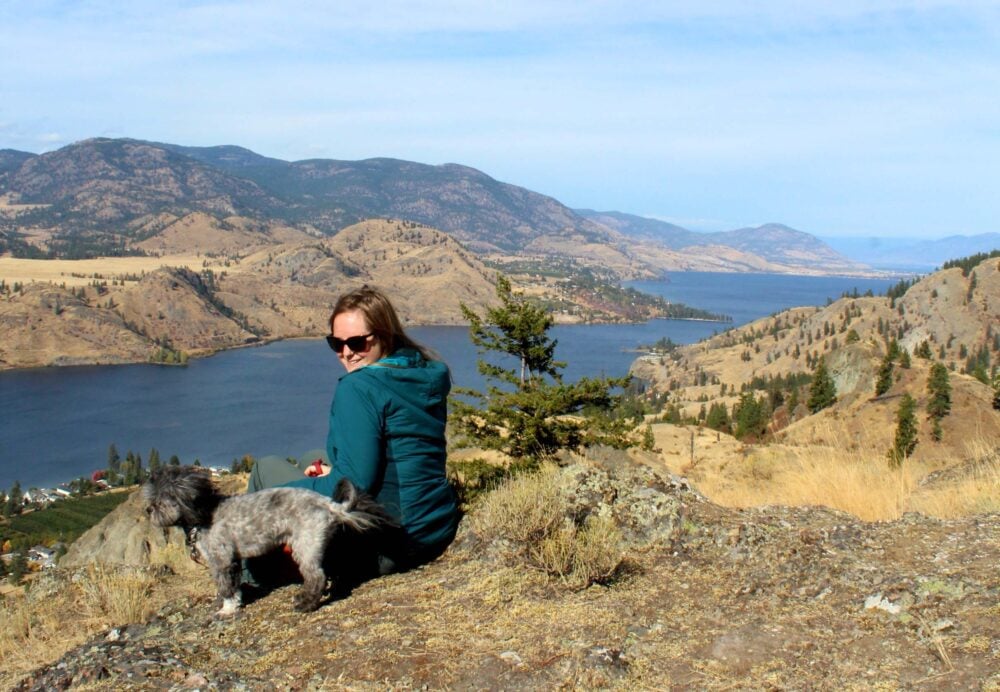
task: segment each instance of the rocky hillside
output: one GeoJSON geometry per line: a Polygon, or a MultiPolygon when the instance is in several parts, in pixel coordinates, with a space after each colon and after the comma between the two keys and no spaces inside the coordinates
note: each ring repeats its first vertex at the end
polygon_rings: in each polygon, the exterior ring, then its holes
{"type": "Polygon", "coordinates": [[[590,516],[608,516],[620,533],[621,566],[605,584],[582,588],[538,569],[529,549],[484,516],[484,504],[471,508],[455,544],[442,558],[422,569],[365,583],[305,616],[291,609],[295,585],[257,595],[234,620],[213,621],[213,589],[206,572],[177,561],[171,569],[148,567],[180,536],[141,536],[149,527],[137,502],[125,503],[88,537],[87,551],[36,583],[27,595],[41,646],[24,647],[3,664],[0,680],[7,689],[367,689],[371,688],[552,689],[841,689],[852,684],[878,689],[992,689],[1000,683],[1000,625],[995,557],[1000,549],[1000,517],[992,515],[943,522],[911,513],[897,522],[867,523],[823,508],[728,510],[706,501],[678,478],[608,455],[603,465],[582,460],[559,471],[559,499],[552,508],[574,523],[590,516]],[[95,573],[84,566],[95,560],[139,563],[124,574],[150,569],[146,599],[150,615],[131,623],[91,617],[98,627],[72,637],[76,613],[89,618],[85,604],[62,615],[57,629],[54,605],[86,591],[95,573]],[[53,632],[46,636],[46,612],[52,612],[53,632]]]}
{"type": "MultiPolygon", "coordinates": [[[[231,218],[224,224],[198,211],[170,223],[163,233],[143,243],[175,242],[198,251],[190,255],[95,260],[86,274],[75,270],[75,262],[13,261],[22,265],[56,265],[34,284],[21,280],[29,289],[15,291],[11,280],[0,285],[0,322],[9,326],[9,338],[0,345],[0,368],[87,363],[111,363],[177,359],[267,340],[325,334],[332,305],[340,293],[366,283],[381,287],[391,295],[406,324],[466,324],[459,307],[463,303],[480,312],[495,299],[495,271],[449,235],[417,223],[398,220],[371,220],[350,226],[331,238],[314,238],[289,228],[262,227],[231,218]],[[122,271],[122,265],[137,261],[151,268],[148,273],[122,271]],[[43,300],[32,298],[43,293],[51,297],[43,300]],[[91,271],[95,265],[107,266],[99,272],[91,271]],[[61,284],[68,274],[71,286],[61,284]]],[[[640,320],[686,313],[686,307],[605,284],[524,274],[513,277],[516,289],[528,291],[553,309],[558,322],[640,320]]]]}
{"type": "MultiPolygon", "coordinates": [[[[795,308],[662,355],[642,356],[633,366],[633,373],[651,383],[655,390],[671,393],[671,401],[692,418],[716,402],[732,408],[746,386],[764,396],[777,379],[787,401],[790,391],[788,385],[797,374],[808,378],[821,357],[835,380],[838,403],[812,416],[805,407],[808,387],[799,388],[801,396],[793,411],[786,400],[769,426],[784,438],[887,448],[895,429],[894,417],[902,393],[911,393],[921,412],[927,399],[926,382],[931,362],[941,361],[952,370],[953,412],[942,421],[946,432],[941,444],[917,446],[917,455],[964,456],[963,444],[973,438],[1000,439],[1000,414],[992,409],[992,388],[968,374],[981,362],[987,373],[1000,359],[1000,260],[992,257],[965,273],[958,267],[937,272],[913,284],[900,298],[848,296],[823,307],[795,308]],[[875,383],[890,340],[895,340],[911,357],[911,368],[894,367],[892,387],[882,397],[875,397],[875,383]],[[915,357],[920,349],[930,353],[930,359],[915,357]]],[[[921,422],[923,439],[927,439],[930,423],[921,422]]]]}
{"type": "MultiPolygon", "coordinates": [[[[289,232],[328,236],[369,218],[397,218],[441,229],[479,255],[570,260],[614,272],[617,277],[651,276],[682,269],[822,273],[864,273],[869,270],[838,255],[811,236],[779,227],[745,229],[679,245],[660,233],[632,234],[637,218],[617,213],[577,213],[550,197],[497,180],[475,169],[455,164],[433,166],[393,159],[280,161],[234,146],[199,148],[132,140],[96,138],[38,156],[9,150],[0,152],[0,227],[17,236],[6,240],[4,245],[24,255],[23,241],[40,251],[75,257],[134,252],[192,251],[197,243],[228,249],[236,242],[259,242],[262,237],[287,241],[289,232]],[[233,231],[221,239],[219,229],[233,231]],[[201,229],[192,238],[191,225],[201,229]]],[[[684,231],[690,240],[701,236],[684,231]]]]}
{"type": "Polygon", "coordinates": [[[241,259],[218,261],[200,272],[169,266],[139,277],[103,279],[86,286],[64,288],[38,283],[0,298],[0,320],[6,336],[0,344],[0,367],[27,367],[61,364],[136,362],[203,354],[264,340],[324,334],[332,304],[340,293],[368,282],[390,291],[404,320],[412,324],[462,324],[461,301],[480,310],[494,297],[493,274],[453,239],[439,231],[407,222],[373,221],[347,229],[332,239],[266,245],[241,259]]]}

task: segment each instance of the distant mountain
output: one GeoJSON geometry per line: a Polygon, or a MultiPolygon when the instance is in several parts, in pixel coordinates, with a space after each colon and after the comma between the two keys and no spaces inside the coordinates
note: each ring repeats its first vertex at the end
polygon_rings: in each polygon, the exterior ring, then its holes
{"type": "Polygon", "coordinates": [[[596,211],[585,209],[577,209],[580,215],[608,226],[627,236],[642,240],[658,242],[673,250],[686,250],[716,246],[731,248],[781,266],[805,266],[824,269],[830,273],[850,273],[859,271],[858,263],[843,256],[821,240],[809,234],[775,223],[723,232],[698,233],[664,221],[613,211],[596,211]]]}
{"type": "Polygon", "coordinates": [[[58,256],[74,257],[135,252],[180,252],[185,238],[197,240],[200,232],[212,233],[210,245],[228,253],[244,244],[247,232],[263,242],[282,242],[291,232],[328,237],[351,225],[373,218],[403,219],[441,229],[473,251],[505,263],[529,261],[531,267],[542,267],[556,259],[612,277],[656,276],[668,271],[762,271],[796,273],[865,273],[867,268],[838,256],[814,237],[776,224],[718,234],[700,234],[667,223],[616,212],[573,211],[550,197],[495,179],[482,172],[459,164],[430,165],[388,158],[348,161],[318,159],[289,162],[267,157],[238,146],[192,147],[127,139],[96,138],[76,143],[39,156],[10,150],[0,151],[0,217],[8,219],[7,227],[58,256]],[[228,243],[225,233],[237,234],[228,243]]]}
{"type": "Polygon", "coordinates": [[[1000,249],[1000,233],[986,233],[972,236],[956,235],[937,240],[917,241],[910,239],[869,237],[824,238],[824,241],[841,253],[857,261],[881,268],[922,272],[930,271],[939,267],[950,260],[1000,249]]]}
{"type": "Polygon", "coordinates": [[[757,227],[707,234],[715,244],[731,247],[763,257],[771,262],[792,263],[806,261],[835,271],[839,268],[847,269],[855,264],[838,253],[814,236],[776,223],[770,223],[757,227]]]}
{"type": "Polygon", "coordinates": [[[630,237],[661,243],[671,249],[678,250],[688,247],[708,244],[705,239],[705,234],[694,232],[677,225],[664,221],[616,211],[598,211],[587,209],[574,209],[576,213],[583,217],[604,225],[630,237]]]}
{"type": "Polygon", "coordinates": [[[27,160],[36,156],[28,152],[24,152],[10,149],[4,149],[0,151],[0,178],[12,171],[17,169],[27,160]]]}

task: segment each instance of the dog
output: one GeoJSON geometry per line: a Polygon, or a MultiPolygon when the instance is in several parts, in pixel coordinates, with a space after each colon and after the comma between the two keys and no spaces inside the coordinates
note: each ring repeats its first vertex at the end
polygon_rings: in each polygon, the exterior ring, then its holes
{"type": "Polygon", "coordinates": [[[332,537],[340,531],[362,532],[397,529],[398,525],[373,499],[360,491],[346,478],[340,480],[335,493],[336,501],[314,491],[301,488],[279,487],[241,495],[228,496],[221,494],[207,473],[194,467],[166,466],[154,471],[141,490],[149,519],[159,527],[179,526],[186,531],[193,558],[207,565],[216,584],[221,608],[216,614],[220,618],[232,617],[242,605],[241,579],[242,571],[241,560],[263,555],[283,546],[288,547],[303,579],[303,586],[294,599],[294,608],[303,613],[319,608],[326,584],[326,574],[323,568],[324,555],[332,537]]]}

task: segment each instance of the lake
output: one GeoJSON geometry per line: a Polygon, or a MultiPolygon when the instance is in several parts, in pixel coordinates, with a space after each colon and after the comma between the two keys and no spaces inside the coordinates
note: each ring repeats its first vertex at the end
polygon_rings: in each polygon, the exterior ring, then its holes
{"type": "MultiPolygon", "coordinates": [[[[322,338],[293,340],[229,351],[192,361],[185,367],[137,365],[34,369],[0,373],[0,397],[4,407],[0,422],[0,488],[8,488],[18,479],[23,488],[52,486],[106,466],[109,444],[114,443],[123,457],[129,449],[148,459],[150,448],[156,448],[164,460],[174,453],[185,463],[227,466],[241,455],[296,455],[325,444],[327,417],[332,392],[343,370],[322,338]]],[[[882,292],[895,281],[885,280],[689,272],[671,275],[669,282],[629,282],[636,289],[704,309],[731,315],[736,326],[796,305],[822,305],[852,290],[882,292]]],[[[666,336],[680,344],[693,343],[731,325],[698,321],[654,320],[642,324],[557,326],[551,332],[558,341],[557,358],[568,363],[564,378],[572,382],[584,375],[624,376],[636,357],[635,348],[666,336]]],[[[465,327],[420,327],[409,330],[414,338],[437,351],[451,367],[455,386],[482,386],[476,367],[477,355],[465,327]]]]}

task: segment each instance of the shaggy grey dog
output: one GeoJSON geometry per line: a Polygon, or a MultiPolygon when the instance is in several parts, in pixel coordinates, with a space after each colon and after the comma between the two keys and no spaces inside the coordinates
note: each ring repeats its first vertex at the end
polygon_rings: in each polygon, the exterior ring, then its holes
{"type": "Polygon", "coordinates": [[[395,523],[374,500],[357,490],[346,478],[341,480],[336,492],[339,502],[307,489],[279,487],[242,495],[226,496],[220,493],[207,473],[192,467],[168,466],[156,469],[141,489],[147,512],[153,523],[161,527],[177,526],[186,529],[193,556],[207,565],[215,581],[222,606],[217,615],[224,618],[233,615],[242,604],[241,581],[241,559],[261,556],[285,545],[289,547],[303,579],[303,587],[293,601],[298,611],[314,611],[320,604],[326,583],[323,561],[327,545],[335,533],[342,530],[358,532],[396,527],[395,523]]]}

